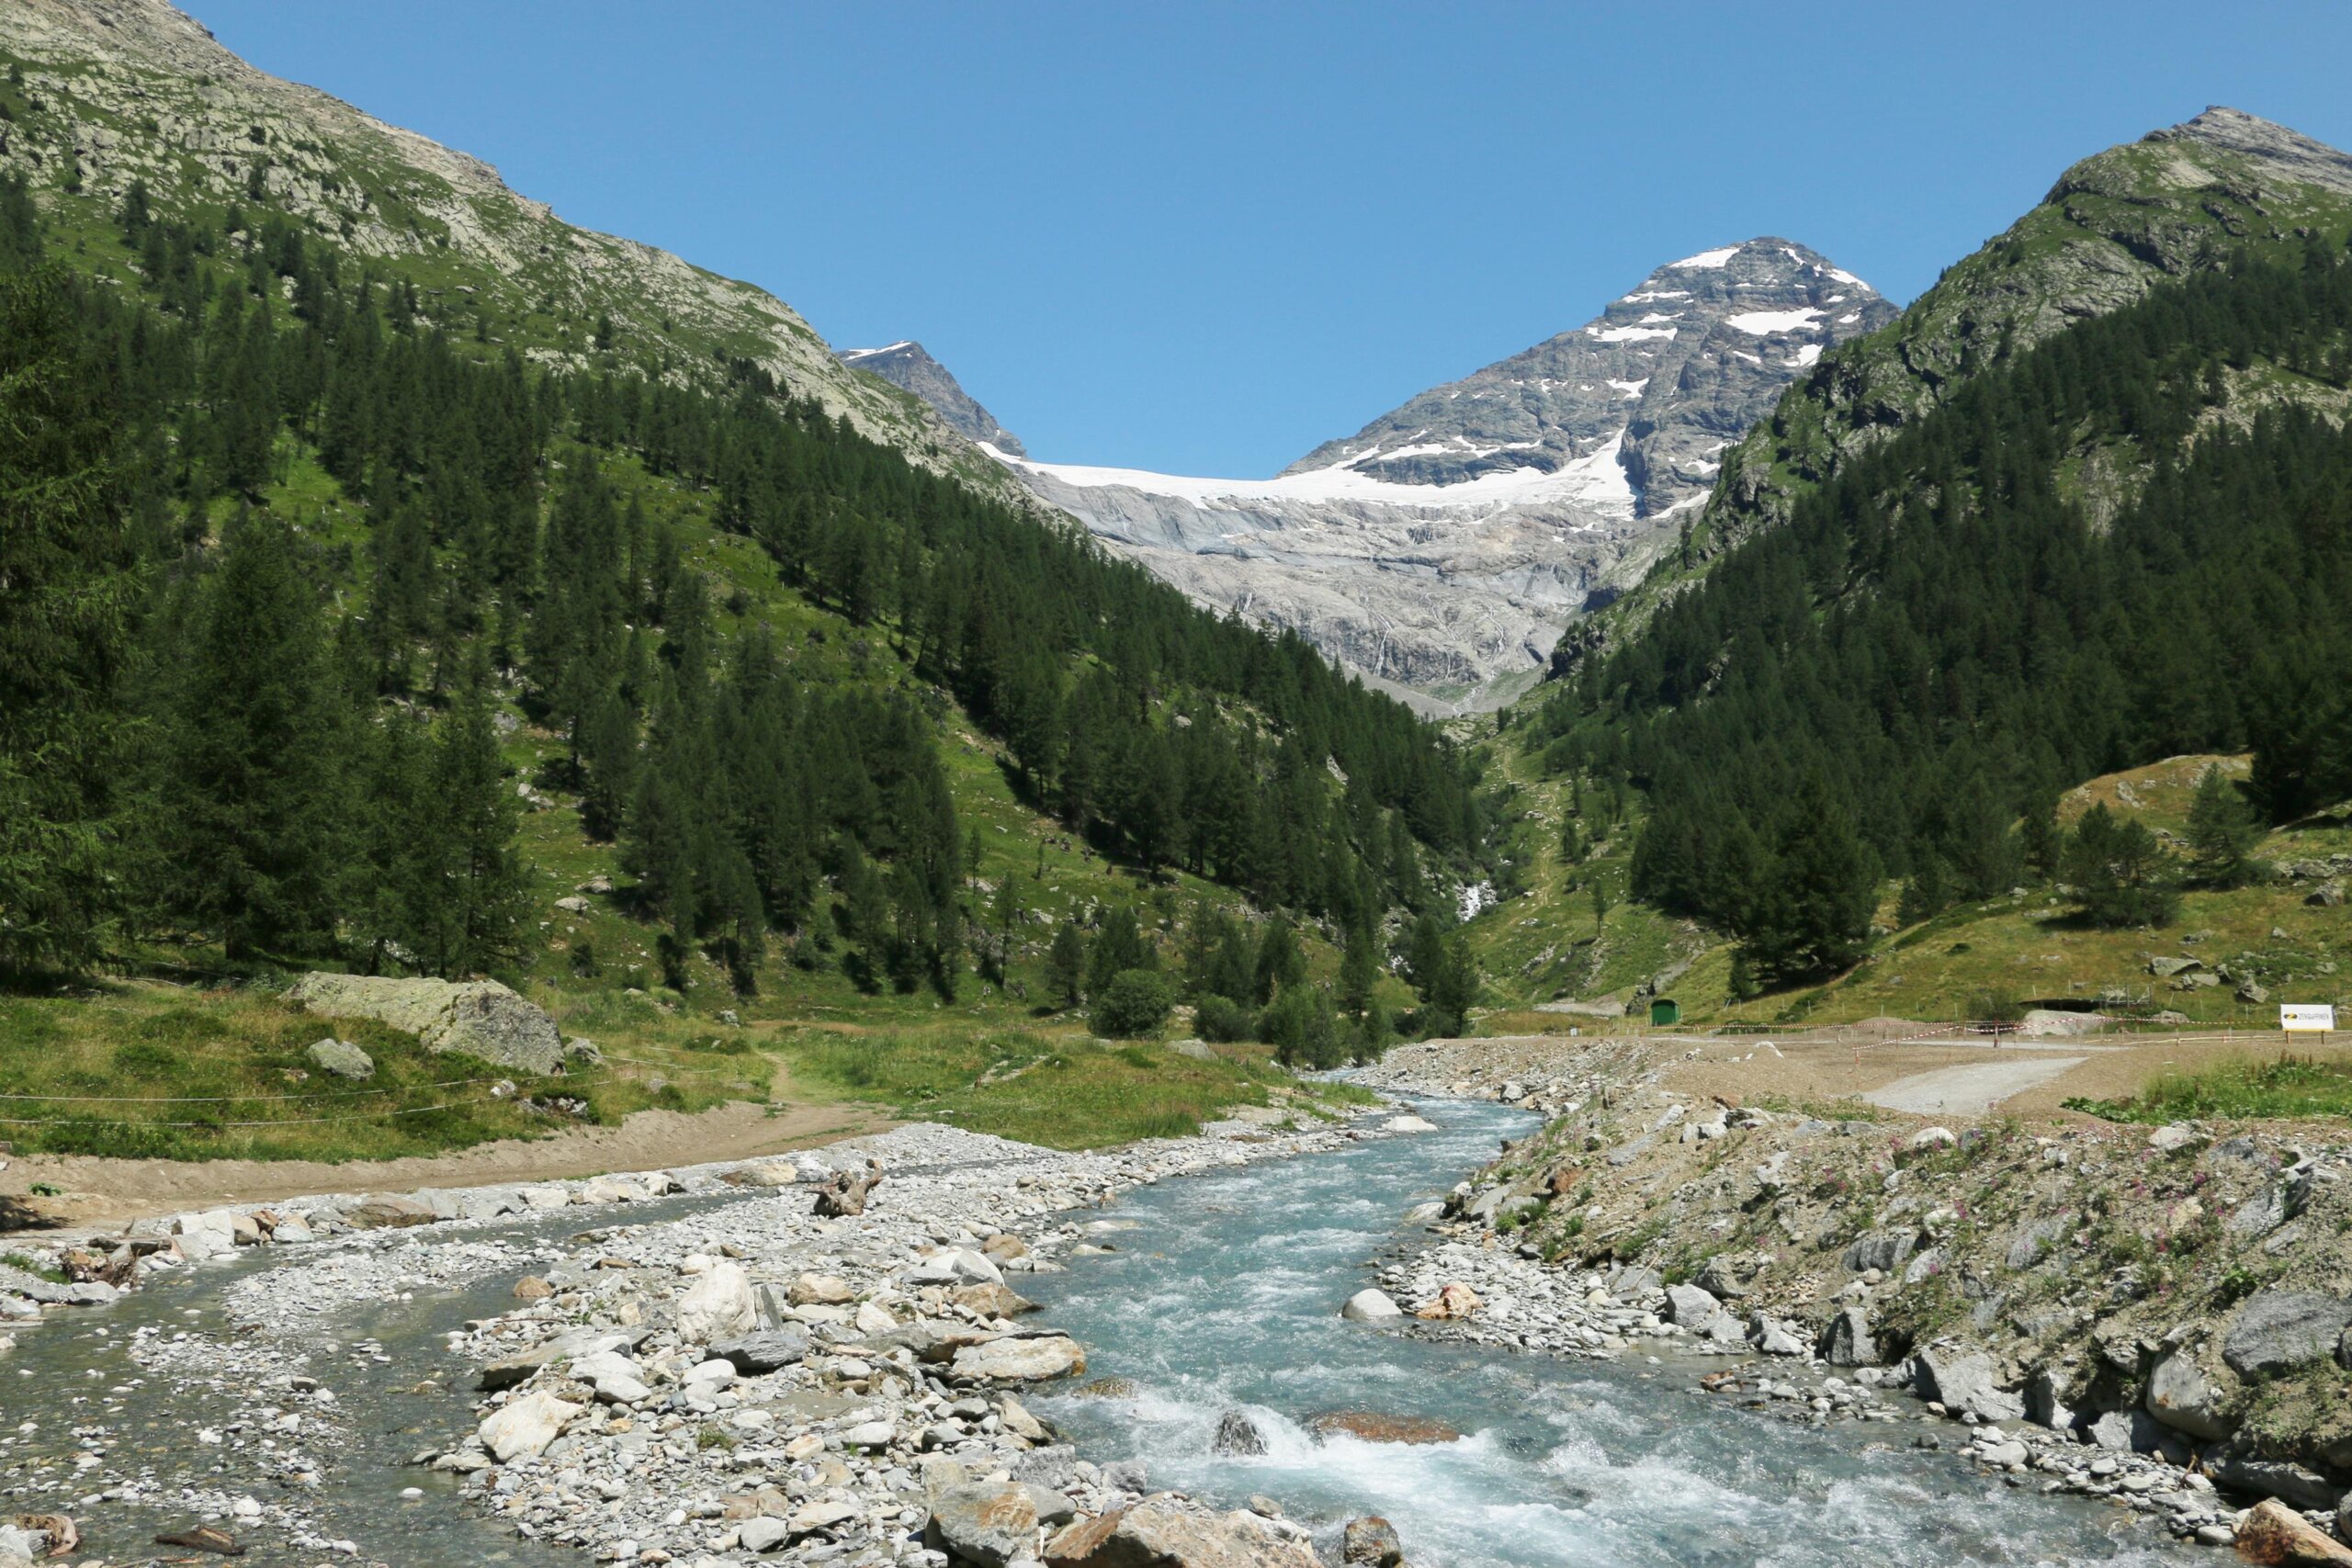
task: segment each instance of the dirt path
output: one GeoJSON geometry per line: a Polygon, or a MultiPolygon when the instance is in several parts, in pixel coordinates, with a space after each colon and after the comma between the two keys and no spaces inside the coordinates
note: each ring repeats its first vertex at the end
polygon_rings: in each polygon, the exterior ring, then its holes
{"type": "Polygon", "coordinates": [[[1991,1061],[1941,1068],[1910,1076],[1863,1092],[1860,1098],[1876,1106],[1922,1115],[1976,1115],[1990,1111],[1995,1105],[2067,1073],[2088,1058],[2080,1055],[1991,1061]]]}
{"type": "Polygon", "coordinates": [[[797,1104],[777,1109],[736,1101],[698,1114],[655,1110],[632,1113],[617,1127],[582,1127],[539,1139],[498,1141],[447,1154],[371,1162],[134,1160],[41,1155],[10,1156],[0,1173],[0,1230],[30,1217],[35,1224],[112,1224],[154,1213],[341,1191],[404,1191],[418,1188],[495,1185],[742,1158],[820,1145],[899,1124],[869,1106],[797,1104]],[[62,1189],[59,1198],[29,1197],[36,1182],[62,1189]]]}

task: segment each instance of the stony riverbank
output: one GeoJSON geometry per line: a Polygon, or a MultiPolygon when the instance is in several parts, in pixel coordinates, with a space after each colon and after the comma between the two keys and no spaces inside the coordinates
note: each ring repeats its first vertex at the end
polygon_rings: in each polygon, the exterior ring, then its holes
{"type": "MultiPolygon", "coordinates": [[[[343,1326],[369,1304],[514,1277],[509,1309],[452,1327],[444,1355],[413,1369],[425,1443],[413,1462],[460,1477],[462,1504],[527,1537],[618,1562],[736,1562],[1104,1564],[1167,1555],[1206,1568],[1312,1564],[1307,1532],[1274,1506],[1223,1516],[1149,1487],[1140,1472],[1090,1465],[1023,1406],[1022,1389],[1084,1371],[1084,1347],[1032,1323],[1019,1284],[1072,1255],[1118,1246],[1123,1222],[1087,1217],[1091,1207],[1139,1183],[1384,1135],[1379,1119],[1345,1127],[1300,1119],[1301,1127],[1216,1123],[1201,1136],[1072,1156],[925,1124],[776,1160],[511,1189],[325,1199],[147,1223],[119,1253],[133,1272],[164,1273],[257,1246],[290,1250],[230,1285],[224,1323],[139,1329],[129,1350],[143,1379],[96,1398],[54,1399],[0,1439],[0,1463],[19,1507],[63,1517],[131,1505],[300,1551],[385,1562],[387,1547],[332,1529],[357,1427],[334,1385],[389,1353],[343,1326]],[[134,1430],[156,1384],[209,1401],[218,1417],[179,1438],[198,1461],[160,1467],[134,1430]],[[815,1183],[875,1160],[883,1173],[860,1213],[818,1215],[815,1183]],[[515,1235],[516,1219],[558,1209],[594,1226],[556,1240],[515,1235]],[[732,1199],[638,1223],[630,1210],[666,1192],[732,1199]]],[[[103,1315],[63,1317],[37,1332],[109,1333],[103,1315]]]]}
{"type": "MultiPolygon", "coordinates": [[[[1690,1360],[1707,1388],[1812,1421],[1901,1419],[1885,1397],[1899,1391],[1926,1404],[1923,1446],[1954,1443],[2015,1485],[2086,1494],[2143,1511],[2181,1538],[2221,1546],[2276,1529],[2285,1509],[2313,1531],[2352,1533],[2352,1197],[2339,1180],[2346,1152],[2322,1129],[2271,1125],[2134,1127],[2069,1118],[2031,1128],[2000,1117],[1935,1123],[1854,1106],[1743,1105],[1675,1088],[1678,1044],[1656,1041],[1515,1042],[1499,1060],[1471,1041],[1402,1047],[1365,1078],[1393,1090],[1476,1095],[1544,1110],[1544,1132],[1512,1145],[1429,1219],[1445,1239],[1383,1280],[1419,1328],[1573,1357],[1670,1352],[1737,1360],[1690,1360]]],[[[2343,1552],[2352,1551],[2315,1534],[2305,1548],[2343,1552]]]]}

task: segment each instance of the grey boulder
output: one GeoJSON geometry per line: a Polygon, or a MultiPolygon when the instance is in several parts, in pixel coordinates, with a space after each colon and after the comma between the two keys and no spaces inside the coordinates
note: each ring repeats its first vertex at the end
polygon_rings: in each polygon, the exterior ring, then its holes
{"type": "Polygon", "coordinates": [[[368,1018],[416,1036],[429,1052],[463,1054],[493,1064],[538,1076],[561,1072],[567,1057],[559,1028],[546,1012],[503,984],[490,979],[459,983],[424,977],[401,978],[315,972],[303,976],[288,992],[289,1001],[320,1017],[368,1018]]]}
{"type": "Polygon", "coordinates": [[[1923,1398],[1941,1404],[1953,1413],[1973,1413],[1982,1420],[1998,1422],[2022,1420],[2025,1404],[2020,1396],[1996,1388],[1991,1358],[1980,1352],[1929,1349],[1914,1358],[1915,1384],[1923,1398]]]}
{"type": "Polygon", "coordinates": [[[372,1058],[357,1045],[329,1036],[317,1041],[305,1050],[305,1058],[313,1067],[334,1076],[352,1080],[365,1080],[373,1077],[375,1066],[372,1058]]]}
{"type": "Polygon", "coordinates": [[[2246,1378],[2279,1372],[2334,1354],[2346,1327],[2352,1325],[2352,1301],[2318,1292],[2266,1289],[2252,1296],[2232,1322],[2223,1339],[2222,1359],[2231,1370],[2246,1378]]]}

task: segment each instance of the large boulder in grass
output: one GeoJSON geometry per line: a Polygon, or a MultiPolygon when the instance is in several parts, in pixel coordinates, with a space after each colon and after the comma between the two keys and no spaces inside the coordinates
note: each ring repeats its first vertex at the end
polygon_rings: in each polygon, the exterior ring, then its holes
{"type": "Polygon", "coordinates": [[[401,978],[315,972],[303,976],[289,991],[288,998],[310,1013],[331,1018],[365,1018],[415,1036],[426,1049],[437,1054],[460,1053],[519,1072],[546,1076],[562,1071],[567,1062],[566,1047],[556,1023],[546,1012],[499,981],[481,980],[459,983],[424,977],[401,978]]]}

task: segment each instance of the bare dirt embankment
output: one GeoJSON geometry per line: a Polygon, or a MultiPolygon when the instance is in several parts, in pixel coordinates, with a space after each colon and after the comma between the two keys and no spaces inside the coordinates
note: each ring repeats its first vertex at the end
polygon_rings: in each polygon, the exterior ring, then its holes
{"type": "Polygon", "coordinates": [[[615,1127],[581,1126],[539,1138],[502,1140],[444,1155],[350,1162],[226,1160],[191,1162],[40,1155],[9,1156],[0,1175],[0,1228],[109,1224],[170,1212],[273,1201],[335,1190],[406,1190],[424,1187],[480,1187],[640,1170],[678,1164],[737,1160],[811,1146],[887,1129],[898,1123],[871,1108],[849,1105],[797,1105],[777,1108],[737,1101],[698,1114],[653,1110],[631,1113],[615,1127]],[[57,1196],[33,1196],[35,1186],[58,1189],[57,1196]]]}
{"type": "MultiPolygon", "coordinates": [[[[2175,1479],[2205,1477],[2242,1498],[2278,1497],[2301,1510],[2335,1510],[2352,1486],[2352,1190],[2347,1130],[2340,1120],[2114,1122],[2062,1109],[2069,1097],[2129,1098],[2159,1075],[2278,1054],[2278,1037],[2085,1037],[2016,1044],[1850,1029],[1787,1038],[1468,1039],[1401,1047],[1369,1076],[1383,1086],[1502,1098],[1545,1112],[1544,1131],[1509,1148],[1460,1203],[1527,1256],[1566,1269],[1611,1265],[1692,1292],[1673,1310],[1747,1318],[1726,1348],[1853,1366],[1993,1432],[2006,1423],[2020,1441],[1992,1444],[1999,1466],[2117,1488],[2097,1454],[2168,1464],[2175,1479]]],[[[2174,1521],[2183,1535],[2222,1529],[2188,1500],[2174,1521]]]]}

